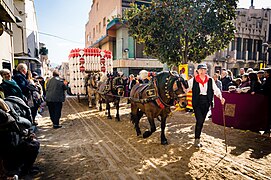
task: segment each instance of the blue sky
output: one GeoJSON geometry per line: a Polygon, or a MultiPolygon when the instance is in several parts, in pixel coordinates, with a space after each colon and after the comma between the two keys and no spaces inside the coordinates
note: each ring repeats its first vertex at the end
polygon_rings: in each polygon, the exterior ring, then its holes
{"type": "MultiPolygon", "coordinates": [[[[47,48],[49,52],[48,56],[52,63],[60,64],[64,61],[68,61],[68,56],[71,49],[76,48],[83,48],[85,39],[84,40],[85,25],[88,20],[88,14],[91,8],[92,0],[35,0],[35,5],[38,23],[38,27],[40,32],[40,42],[45,43],[47,48]],[[58,38],[42,34],[41,33],[51,34],[51,35],[63,38],[63,39],[58,38]]],[[[254,0],[254,4],[255,8],[271,8],[271,0],[254,0]]],[[[248,8],[250,6],[251,0],[239,0],[238,7],[244,8],[248,8]]]]}

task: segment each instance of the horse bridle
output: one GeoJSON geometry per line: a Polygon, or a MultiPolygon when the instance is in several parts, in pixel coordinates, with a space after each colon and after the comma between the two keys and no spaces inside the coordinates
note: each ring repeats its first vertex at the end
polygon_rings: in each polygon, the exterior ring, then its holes
{"type": "MultiPolygon", "coordinates": [[[[176,77],[176,75],[174,75],[170,72],[169,76],[166,79],[165,87],[165,91],[166,95],[165,93],[166,98],[168,98],[170,103],[171,102],[177,100],[178,96],[176,92],[177,92],[180,87],[179,87],[178,83],[179,81],[182,85],[183,80],[184,81],[182,77],[176,77]],[[168,87],[168,83],[169,85],[171,78],[172,80],[172,77],[176,78],[172,81],[174,81],[172,84],[173,96],[174,97],[170,96],[170,91],[168,87]],[[174,86],[178,86],[177,87],[174,91],[174,86]]],[[[165,102],[164,101],[160,96],[157,86],[157,81],[155,80],[154,82],[155,88],[157,92],[158,97],[165,106],[169,107],[173,104],[169,104],[165,102]]]]}

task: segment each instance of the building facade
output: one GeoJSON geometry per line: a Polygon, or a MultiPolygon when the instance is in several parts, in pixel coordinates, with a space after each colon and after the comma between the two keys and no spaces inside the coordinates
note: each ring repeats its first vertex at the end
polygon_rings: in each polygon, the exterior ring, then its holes
{"type": "MultiPolygon", "coordinates": [[[[164,66],[160,62],[150,57],[146,57],[143,53],[144,45],[136,43],[134,39],[128,35],[128,29],[119,22],[118,17],[122,16],[124,9],[129,8],[129,4],[133,2],[141,4],[147,4],[151,1],[121,0],[113,0],[108,2],[104,0],[94,0],[89,15],[89,20],[85,28],[85,47],[98,47],[102,49],[110,49],[113,53],[114,59],[113,64],[114,68],[127,74],[133,73],[136,74],[142,69],[153,70],[162,70],[164,66]]],[[[251,5],[248,9],[238,8],[236,11],[237,18],[234,22],[236,29],[234,40],[229,44],[228,48],[219,51],[208,57],[204,60],[208,67],[210,75],[214,74],[215,71],[223,68],[230,69],[236,76],[238,73],[240,68],[244,68],[246,69],[250,67],[256,70],[259,69],[270,66],[271,62],[271,9],[254,9],[253,0],[251,5]]],[[[195,66],[195,63],[188,63],[189,74],[193,74],[195,66]]]]}
{"type": "Polygon", "coordinates": [[[101,49],[106,49],[112,51],[113,55],[113,65],[114,69],[118,71],[122,71],[125,75],[134,74],[138,74],[139,70],[145,69],[151,71],[161,71],[163,68],[163,64],[156,59],[149,57],[145,56],[143,52],[144,44],[138,44],[133,38],[128,35],[128,29],[119,22],[118,17],[121,17],[125,9],[130,7],[130,3],[134,2],[138,4],[147,4],[151,2],[151,0],[113,0],[109,1],[103,0],[94,0],[89,13],[89,20],[85,27],[85,47],[97,47],[101,49]]]}
{"type": "Polygon", "coordinates": [[[239,68],[252,68],[256,70],[267,67],[271,67],[271,9],[255,9],[253,3],[248,9],[238,8],[236,12],[237,17],[234,23],[236,30],[234,39],[225,50],[218,51],[218,52],[211,56],[207,57],[205,61],[210,65],[213,64],[214,67],[211,72],[215,72],[215,70],[221,70],[223,68],[230,69],[236,76],[239,72],[239,68]]]}
{"type": "Polygon", "coordinates": [[[15,9],[14,12],[16,16],[20,18],[21,22],[16,23],[16,24],[13,28],[14,36],[13,34],[14,48],[14,60],[15,66],[19,63],[24,62],[22,63],[26,63],[31,71],[35,71],[39,74],[41,75],[41,63],[39,59],[39,38],[36,14],[34,0],[14,0],[14,5],[15,9]]]}
{"type": "MultiPolygon", "coordinates": [[[[6,68],[12,70],[14,66],[13,60],[14,54],[13,31],[13,26],[14,26],[16,22],[16,18],[14,14],[14,7],[13,0],[0,0],[0,69],[6,68]]],[[[1,81],[1,76],[0,78],[0,83],[1,81]]]]}

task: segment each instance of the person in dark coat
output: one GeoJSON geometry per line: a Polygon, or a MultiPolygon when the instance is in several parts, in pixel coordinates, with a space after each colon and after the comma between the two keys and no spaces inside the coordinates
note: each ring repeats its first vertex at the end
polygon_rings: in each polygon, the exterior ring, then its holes
{"type": "Polygon", "coordinates": [[[221,75],[222,89],[222,91],[228,91],[229,84],[230,84],[232,80],[230,76],[229,76],[227,71],[226,70],[222,70],[221,75]]]}
{"type": "Polygon", "coordinates": [[[15,80],[18,85],[21,89],[23,94],[25,97],[29,97],[30,93],[29,88],[28,90],[28,86],[29,82],[28,82],[26,74],[27,74],[27,65],[23,63],[19,63],[21,64],[18,64],[17,69],[16,67],[17,73],[11,78],[15,80]]]}
{"type": "Polygon", "coordinates": [[[271,73],[271,69],[267,69],[269,70],[266,70],[265,75],[265,80],[262,85],[262,93],[267,97],[268,101],[268,110],[269,108],[268,115],[268,120],[269,124],[267,125],[269,125],[266,130],[265,133],[269,133],[270,135],[271,123],[271,113],[270,109],[271,103],[271,76],[270,78],[271,73]]]}
{"type": "Polygon", "coordinates": [[[256,92],[256,94],[260,93],[261,89],[261,82],[258,77],[256,73],[255,72],[251,72],[250,74],[249,72],[249,78],[250,92],[251,94],[255,94],[256,92]]]}
{"type": "Polygon", "coordinates": [[[46,102],[48,107],[51,120],[53,124],[53,128],[60,128],[63,126],[59,125],[59,120],[60,120],[63,102],[65,101],[65,90],[67,90],[67,86],[64,83],[63,78],[62,80],[59,76],[59,73],[56,71],[53,72],[53,77],[49,80],[46,86],[46,102]]]}

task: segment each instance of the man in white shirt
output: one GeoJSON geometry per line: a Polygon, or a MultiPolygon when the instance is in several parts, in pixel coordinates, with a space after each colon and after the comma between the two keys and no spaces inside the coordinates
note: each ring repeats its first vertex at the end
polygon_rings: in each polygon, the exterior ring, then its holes
{"type": "Polygon", "coordinates": [[[211,105],[212,107],[213,103],[213,99],[214,95],[221,99],[221,103],[224,104],[225,100],[222,96],[222,94],[220,90],[216,85],[214,79],[213,79],[207,75],[207,68],[206,64],[199,64],[196,71],[195,76],[188,81],[188,86],[187,92],[192,89],[193,94],[192,97],[192,102],[195,115],[196,119],[195,136],[194,146],[197,147],[202,147],[202,145],[200,142],[200,137],[202,129],[205,119],[211,105]]]}

